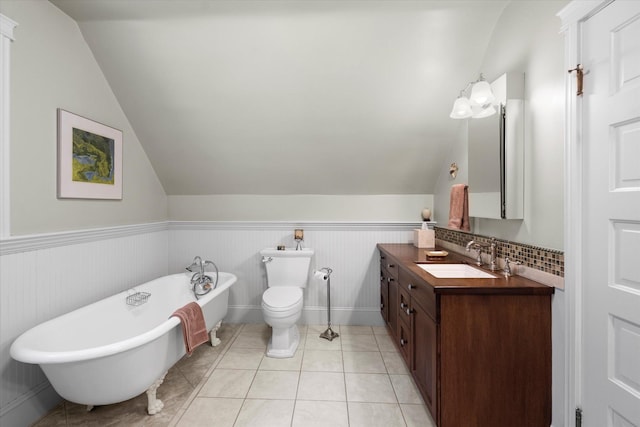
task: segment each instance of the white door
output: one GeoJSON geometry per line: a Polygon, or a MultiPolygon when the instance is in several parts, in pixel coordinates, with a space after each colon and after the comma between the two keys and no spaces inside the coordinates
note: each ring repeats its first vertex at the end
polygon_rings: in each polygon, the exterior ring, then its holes
{"type": "Polygon", "coordinates": [[[640,0],[617,0],[586,21],[582,28],[582,61],[585,72],[582,118],[583,188],[583,243],[582,276],[583,280],[582,343],[583,368],[582,373],[583,427],[640,427],[640,0]]]}

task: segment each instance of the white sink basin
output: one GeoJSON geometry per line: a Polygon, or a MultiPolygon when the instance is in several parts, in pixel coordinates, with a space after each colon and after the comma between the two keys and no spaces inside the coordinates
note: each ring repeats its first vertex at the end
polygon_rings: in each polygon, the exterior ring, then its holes
{"type": "Polygon", "coordinates": [[[496,278],[496,276],[469,265],[465,264],[418,264],[418,266],[432,275],[437,278],[496,278]]]}

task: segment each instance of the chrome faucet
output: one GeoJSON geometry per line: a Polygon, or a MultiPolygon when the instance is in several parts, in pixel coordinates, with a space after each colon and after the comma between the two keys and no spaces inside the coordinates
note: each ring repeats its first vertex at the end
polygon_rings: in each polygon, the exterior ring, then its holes
{"type": "Polygon", "coordinates": [[[213,289],[217,287],[219,272],[216,264],[211,261],[203,261],[200,256],[196,256],[191,264],[187,267],[185,269],[193,274],[190,281],[194,295],[198,300],[200,296],[205,295],[213,289]],[[216,276],[215,280],[210,276],[205,273],[205,268],[208,266],[213,266],[216,272],[216,276]]]}
{"type": "Polygon", "coordinates": [[[497,245],[496,240],[495,238],[491,238],[490,245],[490,267],[489,267],[491,271],[495,271],[498,269],[497,264],[497,253],[496,255],[497,249],[497,245]]]}
{"type": "Polygon", "coordinates": [[[471,249],[478,251],[477,252],[477,256],[475,264],[479,266],[483,265],[482,261],[481,252],[482,247],[480,243],[473,241],[475,240],[470,240],[467,244],[465,250],[470,253],[471,249]]]}
{"type": "Polygon", "coordinates": [[[491,271],[495,271],[498,269],[497,264],[497,254],[496,256],[497,243],[495,238],[491,238],[490,243],[478,242],[472,240],[468,242],[465,249],[469,252],[472,249],[476,250],[477,254],[476,265],[481,266],[483,265],[481,256],[483,248],[490,248],[490,263],[489,268],[491,271]]]}
{"type": "Polygon", "coordinates": [[[300,229],[295,229],[294,234],[294,239],[296,242],[296,250],[302,250],[303,248],[302,243],[304,240],[304,230],[300,229]]]}

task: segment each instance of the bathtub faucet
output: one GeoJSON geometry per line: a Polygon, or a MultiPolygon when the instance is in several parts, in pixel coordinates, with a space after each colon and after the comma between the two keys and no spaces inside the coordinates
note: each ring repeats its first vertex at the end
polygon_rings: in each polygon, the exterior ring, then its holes
{"type": "Polygon", "coordinates": [[[203,261],[201,257],[196,256],[191,264],[185,269],[188,271],[193,273],[190,282],[192,286],[192,290],[196,299],[208,293],[217,287],[219,271],[215,263],[211,261],[203,261]],[[204,272],[207,266],[212,266],[215,270],[215,280],[204,272]]]}

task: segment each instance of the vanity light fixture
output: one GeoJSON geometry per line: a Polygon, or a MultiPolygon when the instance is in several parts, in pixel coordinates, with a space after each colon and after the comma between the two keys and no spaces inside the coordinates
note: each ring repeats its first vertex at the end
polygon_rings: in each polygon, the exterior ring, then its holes
{"type": "Polygon", "coordinates": [[[469,82],[464,89],[460,91],[460,95],[455,101],[452,110],[449,117],[455,119],[476,118],[481,118],[488,117],[496,113],[496,110],[492,103],[496,99],[489,84],[485,79],[481,73],[479,77],[475,82],[469,82]],[[468,98],[464,94],[471,88],[470,95],[468,98]]]}

